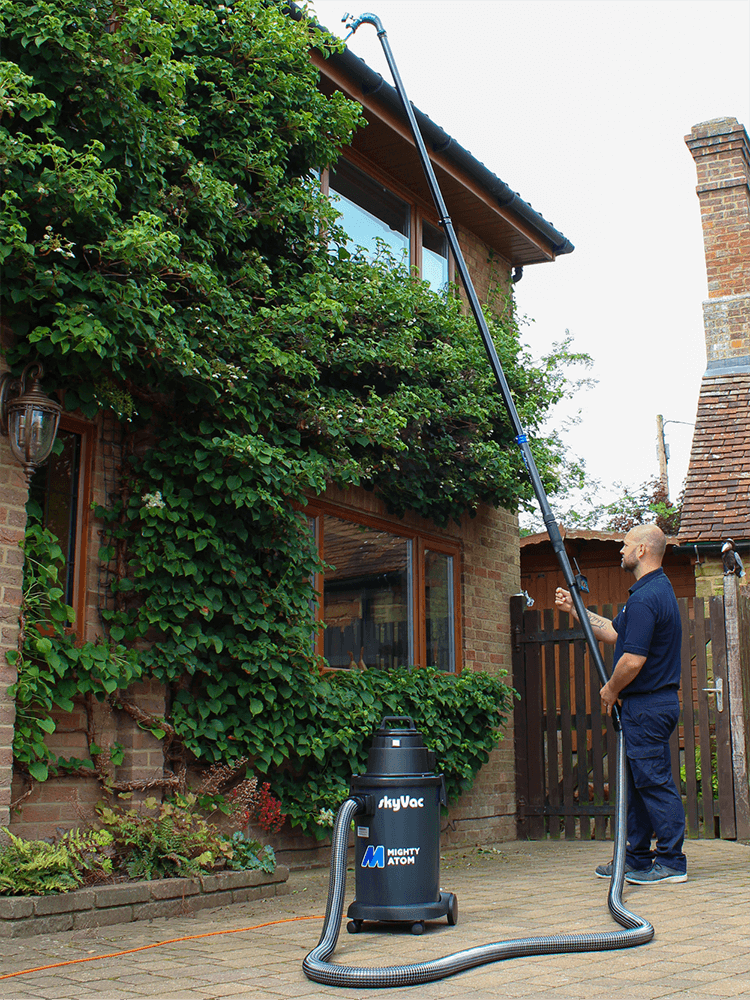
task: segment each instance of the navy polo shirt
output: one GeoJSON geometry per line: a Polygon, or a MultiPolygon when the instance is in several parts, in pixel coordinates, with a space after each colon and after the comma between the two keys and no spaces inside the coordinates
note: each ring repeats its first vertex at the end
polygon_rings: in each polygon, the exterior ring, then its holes
{"type": "Polygon", "coordinates": [[[621,691],[621,697],[636,694],[679,689],[681,673],[681,644],[682,630],[679,609],[671,583],[661,567],[640,578],[629,590],[630,596],[625,606],[612,622],[618,636],[615,648],[615,665],[624,652],[646,657],[646,661],[635,679],[621,691]]]}

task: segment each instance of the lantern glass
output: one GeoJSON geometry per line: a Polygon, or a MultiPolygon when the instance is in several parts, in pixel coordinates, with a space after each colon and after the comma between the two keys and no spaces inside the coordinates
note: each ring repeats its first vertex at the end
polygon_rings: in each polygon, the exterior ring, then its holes
{"type": "Polygon", "coordinates": [[[48,459],[54,444],[60,417],[59,409],[42,405],[36,402],[24,402],[20,399],[8,405],[8,425],[10,446],[15,457],[25,466],[38,466],[48,459]]]}

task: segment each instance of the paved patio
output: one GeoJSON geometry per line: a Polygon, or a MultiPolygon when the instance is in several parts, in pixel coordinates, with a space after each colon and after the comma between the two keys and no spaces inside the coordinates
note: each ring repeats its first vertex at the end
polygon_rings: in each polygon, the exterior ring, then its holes
{"type": "MultiPolygon", "coordinates": [[[[216,998],[351,998],[393,995],[445,1000],[509,997],[590,998],[706,998],[750,996],[750,846],[728,842],[689,841],[687,847],[690,880],[684,884],[625,888],[624,900],[629,909],[653,923],[657,934],[648,945],[614,951],[513,959],[480,967],[434,983],[402,989],[339,989],[310,982],[302,975],[302,958],[318,941],[327,894],[328,870],[291,873],[289,894],[188,916],[0,942],[0,975],[24,973],[0,980],[0,998],[121,1000],[147,997],[180,1000],[212,1000],[216,998]],[[47,969],[39,968],[58,963],[73,963],[47,969]]],[[[333,961],[359,967],[414,963],[492,941],[561,932],[617,930],[606,906],[608,882],[593,877],[594,865],[610,856],[611,845],[591,842],[515,842],[445,853],[441,871],[442,886],[459,897],[459,922],[452,928],[443,920],[429,925],[421,938],[398,926],[380,926],[352,936],[343,929],[333,961]]],[[[353,876],[350,872],[346,905],[354,898],[353,876]]]]}

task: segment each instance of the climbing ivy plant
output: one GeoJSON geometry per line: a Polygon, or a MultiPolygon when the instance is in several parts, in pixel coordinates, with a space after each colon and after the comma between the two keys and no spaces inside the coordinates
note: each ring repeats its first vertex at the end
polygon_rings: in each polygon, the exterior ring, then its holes
{"type": "MultiPolygon", "coordinates": [[[[322,709],[331,691],[312,658],[311,575],[320,567],[304,514],[305,497],[331,485],[375,488],[395,515],[411,510],[442,525],[486,503],[513,509],[530,501],[531,491],[476,333],[455,296],[439,296],[384,254],[375,263],[349,252],[315,173],[333,162],[361,122],[359,106],[339,93],[322,95],[308,50],[335,45],[275,1],[103,0],[0,0],[0,174],[0,248],[3,320],[14,339],[5,356],[14,369],[37,356],[64,395],[65,406],[92,419],[110,410],[125,428],[125,459],[117,504],[103,511],[113,543],[101,553],[117,567],[112,604],[104,608],[112,649],[139,650],[137,670],[163,680],[170,693],[169,717],[150,726],[157,735],[169,734],[169,753],[208,762],[248,755],[259,772],[307,773],[320,756],[316,739],[333,743],[338,720],[322,709]]],[[[533,434],[568,387],[569,344],[534,364],[522,349],[510,301],[490,315],[491,330],[523,420],[533,434]]],[[[536,458],[550,491],[570,472],[556,439],[536,437],[536,458]]],[[[495,718],[482,731],[498,735],[495,718]]]]}

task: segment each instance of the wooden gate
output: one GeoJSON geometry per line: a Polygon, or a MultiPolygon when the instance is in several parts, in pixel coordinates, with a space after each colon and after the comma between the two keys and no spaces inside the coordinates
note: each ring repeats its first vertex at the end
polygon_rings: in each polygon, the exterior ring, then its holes
{"type": "MultiPolygon", "coordinates": [[[[518,825],[518,838],[610,838],[614,806],[609,797],[609,764],[615,760],[615,736],[610,720],[602,713],[599,692],[601,684],[589,656],[582,630],[564,614],[551,610],[526,610],[524,596],[511,598],[511,619],[513,650],[513,685],[520,696],[514,714],[518,825]]],[[[723,598],[678,600],[683,625],[681,703],[680,723],[671,740],[673,773],[685,807],[688,836],[734,839],[736,834],[723,598]]],[[[605,667],[611,673],[614,647],[601,644],[605,667]]],[[[590,609],[611,619],[620,608],[606,607],[590,609]]]]}

